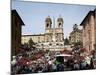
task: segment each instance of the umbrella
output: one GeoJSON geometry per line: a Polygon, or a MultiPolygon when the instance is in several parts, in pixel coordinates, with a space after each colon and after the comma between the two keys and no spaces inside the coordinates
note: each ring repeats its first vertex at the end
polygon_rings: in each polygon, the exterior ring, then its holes
{"type": "Polygon", "coordinates": [[[19,65],[28,65],[26,64],[30,61],[29,60],[25,58],[21,58],[18,62],[19,65]]]}
{"type": "Polygon", "coordinates": [[[91,55],[95,55],[96,53],[95,49],[94,51],[93,49],[91,52],[91,55]]]}
{"type": "Polygon", "coordinates": [[[79,58],[80,60],[84,60],[85,59],[84,56],[80,56],[79,58]]]}
{"type": "Polygon", "coordinates": [[[81,52],[85,52],[87,50],[85,48],[81,48],[80,50],[81,52]]]}
{"type": "Polygon", "coordinates": [[[66,54],[61,54],[59,55],[54,55],[57,57],[61,56],[64,57],[70,57],[74,55],[66,54]]]}

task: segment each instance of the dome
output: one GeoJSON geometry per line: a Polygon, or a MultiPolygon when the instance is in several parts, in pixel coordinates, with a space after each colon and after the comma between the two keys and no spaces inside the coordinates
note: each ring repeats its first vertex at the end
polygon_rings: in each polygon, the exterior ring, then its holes
{"type": "Polygon", "coordinates": [[[61,17],[56,20],[59,22],[63,22],[63,17],[62,19],[61,17]]]}
{"type": "Polygon", "coordinates": [[[49,15],[45,20],[45,22],[49,22],[52,23],[52,21],[49,15]]]}

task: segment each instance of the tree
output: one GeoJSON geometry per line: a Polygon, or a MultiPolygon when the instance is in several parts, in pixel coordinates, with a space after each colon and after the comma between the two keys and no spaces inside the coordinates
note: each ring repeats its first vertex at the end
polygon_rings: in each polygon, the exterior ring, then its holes
{"type": "Polygon", "coordinates": [[[64,39],[64,45],[68,45],[69,43],[69,41],[67,37],[64,39]]]}
{"type": "Polygon", "coordinates": [[[30,49],[31,47],[32,49],[33,45],[35,45],[35,44],[32,39],[31,37],[29,41],[28,41],[30,49]]]}
{"type": "Polygon", "coordinates": [[[82,47],[83,45],[83,43],[81,42],[78,42],[74,43],[75,48],[77,46],[78,46],[82,47]]]}

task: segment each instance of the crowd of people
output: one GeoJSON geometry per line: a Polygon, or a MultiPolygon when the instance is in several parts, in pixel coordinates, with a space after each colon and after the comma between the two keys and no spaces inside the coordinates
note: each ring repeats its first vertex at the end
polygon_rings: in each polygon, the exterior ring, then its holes
{"type": "Polygon", "coordinates": [[[16,56],[12,56],[11,66],[11,70],[12,74],[24,74],[35,73],[50,72],[66,71],[78,70],[82,70],[95,69],[96,67],[95,62],[96,64],[95,55],[88,55],[86,58],[86,56],[82,58],[82,56],[80,56],[74,53],[75,54],[71,53],[70,52],[71,56],[69,57],[64,57],[63,55],[63,60],[65,61],[61,61],[57,60],[57,59],[56,55],[60,54],[64,53],[62,54],[67,54],[67,51],[61,52],[62,51],[55,52],[57,51],[52,51],[46,50],[46,51],[34,48],[26,48],[22,47],[21,49],[23,50],[18,54],[16,56]]]}

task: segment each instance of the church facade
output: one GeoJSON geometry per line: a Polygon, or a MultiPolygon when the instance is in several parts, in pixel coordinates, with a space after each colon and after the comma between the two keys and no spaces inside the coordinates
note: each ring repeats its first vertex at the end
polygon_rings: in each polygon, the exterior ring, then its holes
{"type": "Polygon", "coordinates": [[[53,50],[57,51],[61,50],[59,51],[64,50],[64,37],[63,28],[63,24],[64,22],[62,17],[61,16],[57,19],[56,23],[57,22],[55,25],[55,20],[53,17],[53,21],[50,17],[49,15],[45,20],[45,30],[44,34],[29,35],[22,35],[22,39],[21,37],[22,41],[21,40],[22,44],[27,43],[28,43],[29,40],[32,39],[34,43],[35,41],[37,48],[38,48],[42,49],[40,48],[47,50],[53,50]]]}

